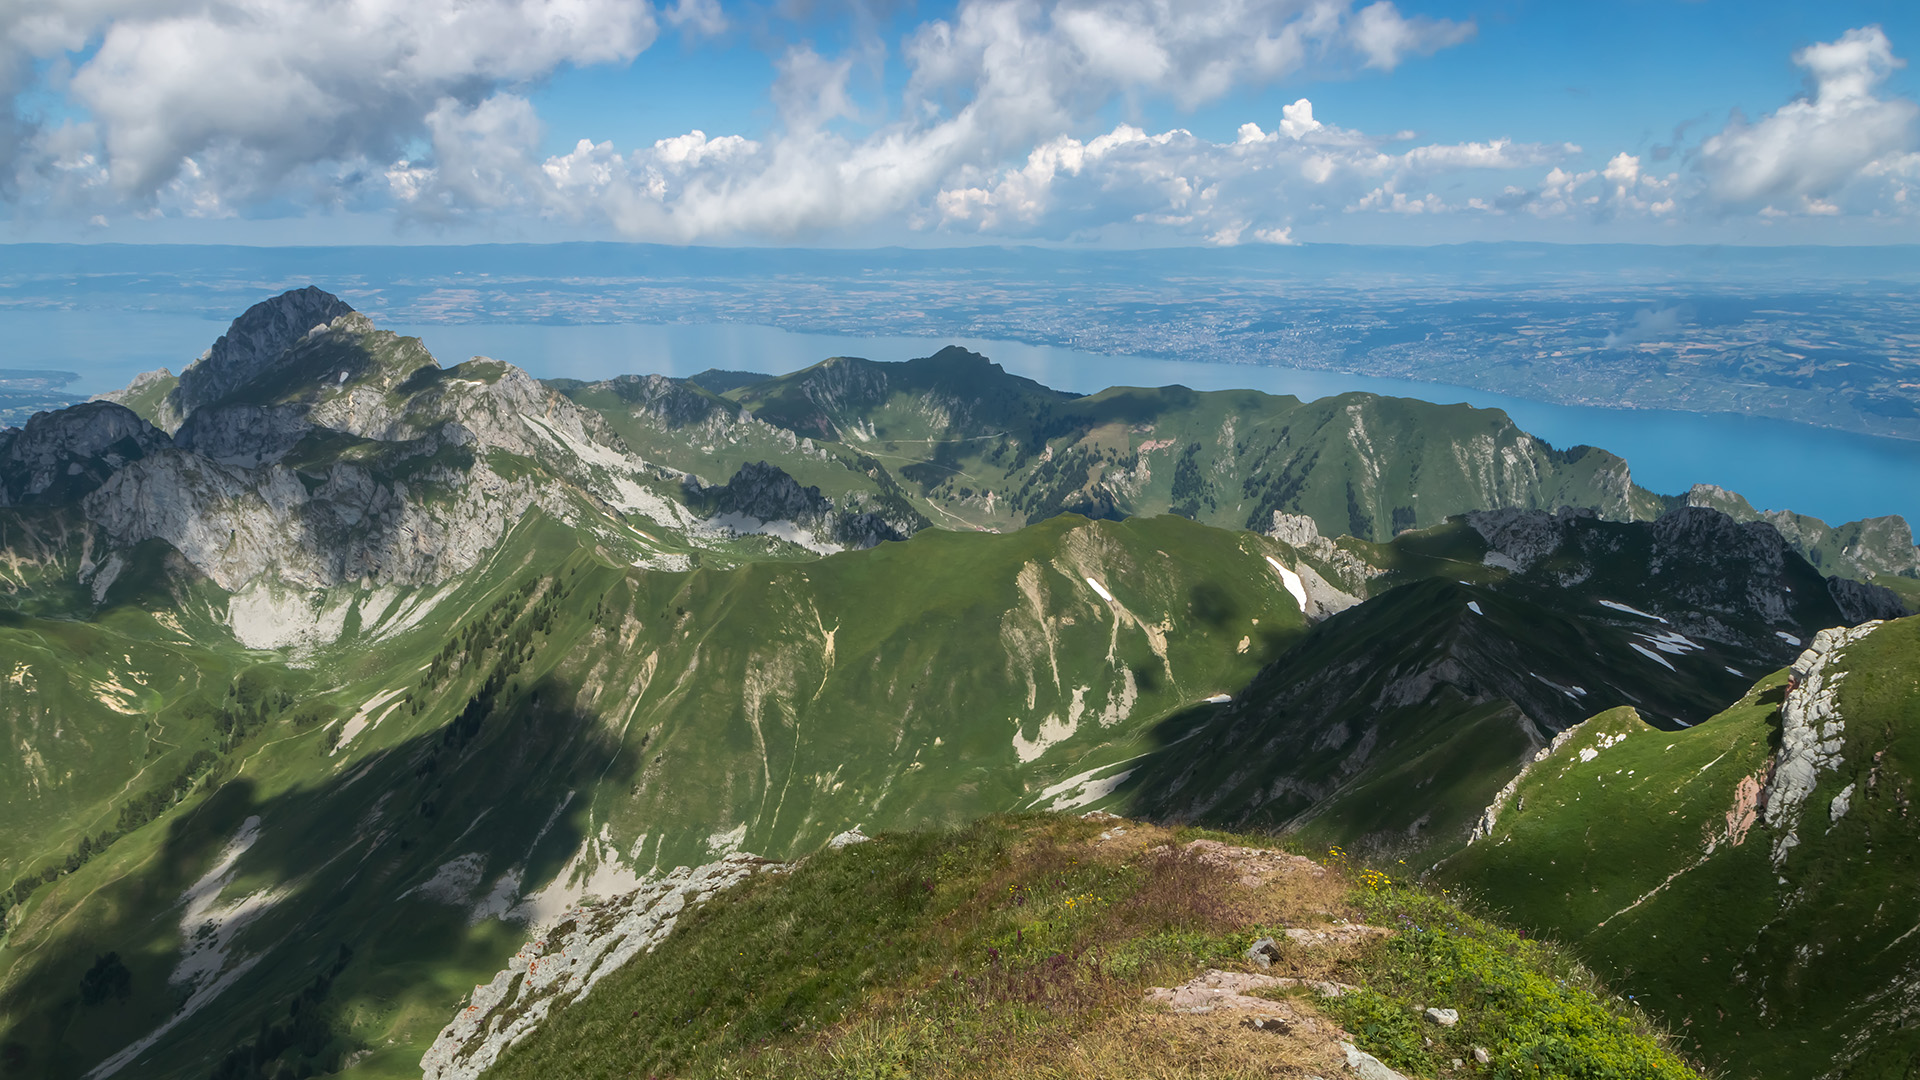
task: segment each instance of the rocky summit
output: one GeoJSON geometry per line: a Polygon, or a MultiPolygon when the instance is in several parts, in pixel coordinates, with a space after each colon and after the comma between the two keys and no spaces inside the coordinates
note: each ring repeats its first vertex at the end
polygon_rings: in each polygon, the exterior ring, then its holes
{"type": "Polygon", "coordinates": [[[544,380],[484,356],[451,365],[312,286],[257,303],[192,363],[0,433],[0,818],[0,1076],[69,1078],[999,1075],[1881,1077],[1915,1072],[1914,734],[1920,730],[1920,556],[1897,518],[1830,525],[1712,488],[1657,494],[1603,448],[1548,446],[1499,412],[1354,393],[1318,400],[1174,387],[1057,392],[956,347],[898,365],[838,356],[802,371],[544,380]]]}

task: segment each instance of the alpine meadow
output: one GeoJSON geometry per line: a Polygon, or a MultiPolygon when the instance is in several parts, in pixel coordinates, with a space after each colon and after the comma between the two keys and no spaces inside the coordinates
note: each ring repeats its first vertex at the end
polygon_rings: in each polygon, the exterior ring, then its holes
{"type": "Polygon", "coordinates": [[[1920,229],[1920,5],[1873,0],[1541,4],[1454,0],[8,0],[0,19],[0,1080],[1920,1080],[1920,229]]]}

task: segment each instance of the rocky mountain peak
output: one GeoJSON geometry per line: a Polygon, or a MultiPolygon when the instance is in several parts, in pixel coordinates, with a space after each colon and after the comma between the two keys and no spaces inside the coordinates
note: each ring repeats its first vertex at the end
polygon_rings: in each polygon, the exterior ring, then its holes
{"type": "Polygon", "coordinates": [[[172,432],[196,409],[215,402],[257,377],[314,329],[329,324],[338,317],[354,313],[354,309],[339,298],[315,286],[289,291],[254,305],[232,322],[227,332],[202,356],[181,373],[179,382],[161,410],[162,426],[172,432]]]}
{"type": "Polygon", "coordinates": [[[116,468],[172,445],[168,436],[122,405],[94,400],[57,411],[35,414],[21,430],[0,433],[0,506],[77,497],[98,487],[116,468]]]}

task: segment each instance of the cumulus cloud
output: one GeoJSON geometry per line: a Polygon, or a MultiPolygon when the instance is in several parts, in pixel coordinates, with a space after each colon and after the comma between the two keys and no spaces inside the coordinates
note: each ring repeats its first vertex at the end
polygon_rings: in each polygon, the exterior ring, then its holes
{"type": "Polygon", "coordinates": [[[1880,26],[1850,30],[1835,41],[1809,45],[1794,54],[1794,62],[1808,73],[1809,93],[1751,124],[1736,116],[1726,129],[1701,142],[1698,161],[1714,198],[1733,208],[1773,207],[1778,212],[1798,209],[1819,213],[1862,178],[1897,177],[1920,140],[1920,106],[1907,99],[1878,97],[1877,90],[1893,70],[1904,66],[1880,26]]]}
{"type": "Polygon", "coordinates": [[[1680,332],[1685,322],[1686,313],[1678,306],[1666,306],[1637,311],[1629,322],[1606,335],[1603,347],[1610,349],[1648,341],[1668,340],[1680,332]]]}
{"type": "MultiPolygon", "coordinates": [[[[562,65],[626,62],[649,46],[658,30],[652,7],[627,0],[16,0],[0,14],[0,76],[37,57],[74,55],[97,41],[66,85],[68,99],[85,110],[115,195],[138,204],[152,201],[183,180],[218,200],[256,200],[281,192],[286,181],[356,173],[372,162],[389,162],[406,143],[432,131],[430,118],[443,112],[447,101],[472,110],[503,86],[547,75],[562,65]]],[[[688,23],[711,25],[710,5],[682,2],[672,13],[688,23]]],[[[35,132],[15,131],[15,158],[29,157],[35,132]]],[[[44,176],[45,157],[33,165],[44,176]]]]}
{"type": "MultiPolygon", "coordinates": [[[[1277,193],[1251,174],[1280,167],[1304,183],[1326,183],[1344,164],[1381,159],[1372,139],[1322,123],[1304,98],[1284,108],[1275,134],[1243,127],[1239,145],[1214,145],[1177,130],[1153,134],[1127,124],[1086,141],[1069,134],[1117,98],[1152,94],[1190,105],[1317,64],[1356,66],[1374,61],[1383,18],[1397,20],[1399,53],[1436,49],[1463,36],[1460,24],[1404,19],[1387,3],[1361,10],[1325,0],[1233,0],[1217,5],[1169,5],[1126,0],[964,0],[951,17],[923,24],[903,45],[909,74],[897,118],[859,131],[860,110],[848,88],[857,60],[794,46],[779,60],[772,94],[782,125],[766,139],[725,142],[690,133],[699,159],[677,159],[678,138],[625,152],[590,140],[542,163],[477,170],[500,181],[503,199],[530,210],[581,220],[605,220],[629,237],[686,242],[745,235],[795,237],[879,221],[1014,235],[1057,235],[1118,220],[1176,229],[1213,242],[1292,242],[1288,224],[1271,210],[1277,193]]],[[[394,197],[429,214],[453,205],[460,188],[425,167],[411,166],[391,176],[394,197]]]]}
{"type": "Polygon", "coordinates": [[[1497,142],[1418,146],[1395,154],[1383,149],[1381,140],[1316,119],[1307,99],[1286,106],[1276,131],[1266,132],[1255,122],[1242,125],[1233,142],[1215,143],[1178,128],[1154,135],[1127,124],[1085,142],[1064,135],[1033,149],[1024,165],[985,176],[973,185],[944,188],[936,199],[942,225],[998,234],[1060,236],[1114,222],[1156,225],[1221,246],[1244,242],[1291,243],[1294,212],[1318,206],[1321,213],[1441,213],[1456,209],[1426,188],[1440,177],[1473,170],[1507,170],[1546,163],[1567,152],[1567,147],[1497,142]]]}
{"type": "Polygon", "coordinates": [[[1430,55],[1440,49],[1463,42],[1475,34],[1474,24],[1420,16],[1411,19],[1403,18],[1393,4],[1382,1],[1370,5],[1359,12],[1351,31],[1353,42],[1365,56],[1367,67],[1390,71],[1409,55],[1430,55]]]}

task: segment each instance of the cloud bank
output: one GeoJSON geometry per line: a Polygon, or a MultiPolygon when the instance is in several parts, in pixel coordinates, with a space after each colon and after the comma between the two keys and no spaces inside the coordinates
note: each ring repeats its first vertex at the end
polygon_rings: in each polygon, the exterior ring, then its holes
{"type": "Polygon", "coordinates": [[[1193,110],[1238,93],[1323,78],[1383,78],[1412,61],[1473,42],[1473,22],[1404,15],[1390,0],[1229,0],[1207,5],[1138,0],[965,0],[890,43],[865,38],[835,54],[804,43],[781,46],[769,95],[777,121],[753,135],[692,130],[627,149],[588,135],[559,155],[542,151],[552,133],[534,105],[538,83],[569,68],[638,63],[664,34],[688,47],[737,27],[715,0],[90,0],[17,0],[0,12],[0,200],[15,217],[288,216],[345,207],[432,226],[482,228],[499,221],[551,221],[644,241],[805,241],[853,234],[1291,244],[1360,220],[1500,219],[1662,223],[1848,215],[1916,221],[1920,203],[1920,105],[1886,91],[1887,77],[1905,64],[1879,26],[1862,27],[1792,54],[1807,78],[1806,94],[1753,121],[1742,116],[1659,161],[1610,148],[1512,141],[1496,132],[1460,143],[1345,128],[1303,96],[1221,141],[1109,119],[1151,101],[1193,110]],[[859,80],[880,62],[893,65],[892,91],[879,100],[859,80]],[[30,119],[17,104],[34,94],[65,105],[30,119]]]}

